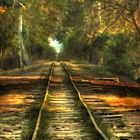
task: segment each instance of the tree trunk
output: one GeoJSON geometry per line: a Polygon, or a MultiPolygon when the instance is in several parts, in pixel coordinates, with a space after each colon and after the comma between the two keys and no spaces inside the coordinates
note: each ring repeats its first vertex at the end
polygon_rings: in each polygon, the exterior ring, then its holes
{"type": "Polygon", "coordinates": [[[22,33],[23,27],[23,21],[22,10],[20,7],[19,12],[18,21],[19,23],[18,28],[19,42],[20,42],[19,46],[20,44],[19,49],[19,53],[18,51],[19,59],[19,63],[20,67],[23,67],[28,64],[29,59],[25,46],[24,46],[22,33]]]}
{"type": "Polygon", "coordinates": [[[1,39],[3,39],[5,43],[0,44],[3,45],[4,49],[3,50],[1,49],[2,52],[0,52],[1,58],[0,56],[1,67],[4,69],[11,69],[19,67],[23,67],[28,64],[29,58],[26,49],[24,45],[22,33],[23,27],[23,23],[22,10],[21,6],[20,8],[12,7],[13,8],[9,8],[6,12],[3,19],[4,20],[3,25],[4,23],[4,31],[0,33],[5,35],[3,36],[6,37],[1,39]]]}
{"type": "Polygon", "coordinates": [[[101,51],[97,48],[92,48],[92,50],[90,50],[89,55],[89,60],[88,58],[89,63],[98,64],[103,64],[103,60],[102,51],[101,51]]]}
{"type": "Polygon", "coordinates": [[[137,23],[135,17],[133,13],[131,13],[132,21],[138,34],[138,35],[140,39],[140,28],[137,23]]]}

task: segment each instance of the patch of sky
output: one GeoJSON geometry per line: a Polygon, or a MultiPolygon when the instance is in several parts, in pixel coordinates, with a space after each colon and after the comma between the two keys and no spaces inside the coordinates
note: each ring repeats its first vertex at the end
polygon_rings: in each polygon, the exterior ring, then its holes
{"type": "Polygon", "coordinates": [[[55,48],[57,53],[60,53],[61,47],[62,49],[63,44],[59,42],[59,41],[55,39],[50,38],[48,39],[49,41],[50,46],[54,47],[55,48]]]}

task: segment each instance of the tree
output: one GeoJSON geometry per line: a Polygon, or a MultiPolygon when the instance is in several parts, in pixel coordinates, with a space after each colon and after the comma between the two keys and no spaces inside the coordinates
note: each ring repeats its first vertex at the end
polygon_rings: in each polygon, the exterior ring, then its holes
{"type": "Polygon", "coordinates": [[[117,25],[115,24],[120,22],[119,28],[115,28],[118,29],[124,29],[126,25],[128,31],[128,26],[130,27],[129,30],[133,31],[133,29],[135,29],[137,33],[139,38],[140,38],[140,26],[137,21],[138,19],[139,17],[140,19],[138,12],[140,8],[140,1],[136,0],[97,0],[101,5],[101,13],[102,19],[104,22],[106,26],[106,30],[108,28],[110,28],[110,26],[117,25]],[[133,27],[135,28],[132,28],[133,27]]]}
{"type": "Polygon", "coordinates": [[[4,14],[2,15],[1,16],[2,25],[1,26],[3,32],[1,32],[1,37],[3,41],[3,42],[1,45],[1,56],[3,60],[2,59],[1,65],[2,65],[6,68],[8,64],[15,61],[16,63],[12,65],[14,66],[12,67],[22,67],[27,64],[28,60],[28,56],[25,48],[23,42],[22,29],[23,23],[22,10],[24,7],[24,6],[21,2],[9,0],[10,1],[3,1],[2,5],[6,7],[6,10],[4,14]],[[15,60],[16,58],[16,61],[15,60]]]}
{"type": "Polygon", "coordinates": [[[129,51],[131,51],[131,37],[126,34],[119,33],[112,36],[106,41],[106,47],[104,49],[104,60],[106,68],[110,71],[114,73],[126,75],[132,76],[132,72],[134,68],[133,65],[133,57],[131,56],[129,51]]]}
{"type": "MultiPolygon", "coordinates": [[[[3,8],[4,13],[1,16],[1,23],[0,27],[2,31],[0,35],[1,39],[3,42],[0,47],[1,56],[0,60],[2,68],[4,63],[5,67],[6,67],[5,63],[11,63],[18,62],[12,67],[21,67],[25,65],[29,62],[28,57],[28,53],[30,52],[31,46],[33,46],[37,44],[43,44],[50,37],[54,37],[57,31],[61,24],[63,17],[63,10],[64,12],[63,6],[65,3],[63,0],[57,1],[34,0],[29,1],[27,0],[4,0],[0,3],[3,8]],[[28,49],[28,51],[25,51],[28,49]]],[[[46,43],[45,47],[46,46],[50,47],[46,43]]],[[[29,54],[32,55],[34,54],[29,54]]]]}

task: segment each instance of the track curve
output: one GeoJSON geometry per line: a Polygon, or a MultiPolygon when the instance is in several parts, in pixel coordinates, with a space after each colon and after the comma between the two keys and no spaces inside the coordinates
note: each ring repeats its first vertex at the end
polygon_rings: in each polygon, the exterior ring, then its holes
{"type": "Polygon", "coordinates": [[[38,119],[35,130],[33,135],[32,140],[62,140],[66,140],[64,139],[71,140],[107,140],[108,138],[101,132],[93,121],[90,113],[88,109],[84,104],[80,98],[82,98],[77,94],[79,94],[76,90],[73,84],[71,84],[72,82],[69,75],[61,64],[57,62],[56,64],[52,66],[50,74],[50,77],[47,84],[46,94],[41,108],[39,114],[38,119]]]}

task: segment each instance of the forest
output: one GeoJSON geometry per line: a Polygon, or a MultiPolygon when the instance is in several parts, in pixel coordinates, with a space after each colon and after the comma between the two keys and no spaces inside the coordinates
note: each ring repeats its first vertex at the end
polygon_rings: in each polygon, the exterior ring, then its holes
{"type": "Polygon", "coordinates": [[[56,56],[56,49],[49,44],[49,39],[56,40],[63,44],[59,56],[59,60],[71,60],[73,59],[77,61],[103,65],[107,70],[117,74],[124,75],[134,79],[138,79],[140,75],[139,69],[140,65],[139,59],[140,57],[140,0],[0,0],[0,69],[5,70],[24,67],[30,65],[31,61],[36,61],[40,59],[54,60],[56,56]]]}
{"type": "Polygon", "coordinates": [[[0,0],[0,140],[140,140],[140,0],[0,0]]]}

